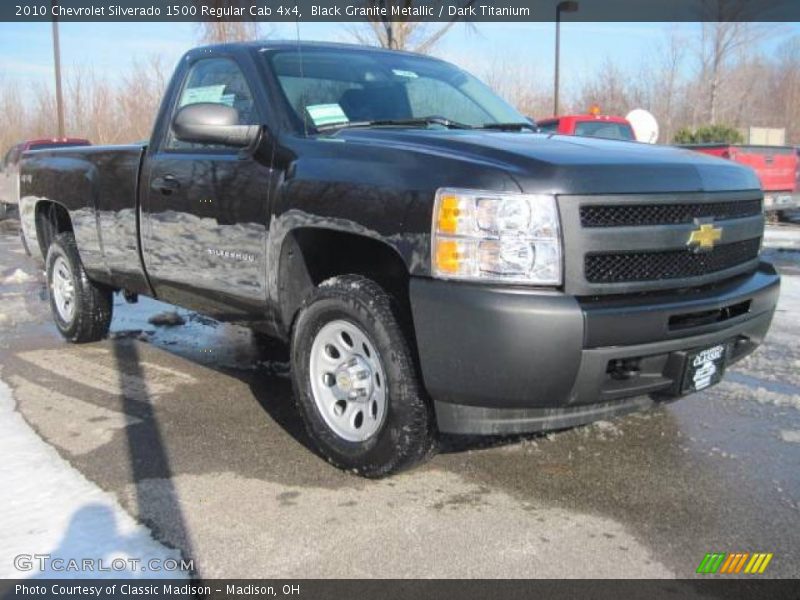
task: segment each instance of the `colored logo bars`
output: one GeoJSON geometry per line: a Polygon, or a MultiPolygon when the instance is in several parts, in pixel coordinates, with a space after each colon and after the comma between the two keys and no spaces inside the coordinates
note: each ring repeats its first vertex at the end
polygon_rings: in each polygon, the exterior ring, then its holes
{"type": "Polygon", "coordinates": [[[766,569],[773,556],[773,553],[707,553],[695,572],[702,574],[762,574],[766,569]]]}

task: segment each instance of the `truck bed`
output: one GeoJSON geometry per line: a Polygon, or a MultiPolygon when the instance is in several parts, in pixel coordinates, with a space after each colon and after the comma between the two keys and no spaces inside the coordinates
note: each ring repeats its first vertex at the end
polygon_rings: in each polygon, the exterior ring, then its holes
{"type": "Polygon", "coordinates": [[[795,190],[798,161],[797,155],[792,147],[748,145],[712,144],[695,144],[683,146],[689,149],[732,160],[741,164],[749,166],[755,170],[766,192],[790,192],[795,190]]]}
{"type": "Polygon", "coordinates": [[[23,193],[21,200],[21,213],[25,237],[32,252],[39,252],[43,259],[46,252],[45,241],[38,239],[43,231],[36,224],[36,216],[46,209],[48,202],[59,204],[69,212],[82,261],[87,272],[94,279],[114,286],[138,288],[146,281],[137,242],[139,238],[138,193],[140,165],[146,146],[141,144],[120,146],[91,146],[27,152],[23,157],[20,171],[23,193]]]}

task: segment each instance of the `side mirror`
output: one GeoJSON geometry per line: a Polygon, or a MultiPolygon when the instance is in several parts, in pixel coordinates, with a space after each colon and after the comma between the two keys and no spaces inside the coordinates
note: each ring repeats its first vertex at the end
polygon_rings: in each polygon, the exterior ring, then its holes
{"type": "Polygon", "coordinates": [[[256,125],[238,125],[239,115],[236,109],[222,104],[210,103],[196,103],[182,107],[175,116],[172,123],[172,129],[177,139],[185,142],[219,144],[240,147],[247,147],[254,143],[259,135],[260,127],[256,125]]]}

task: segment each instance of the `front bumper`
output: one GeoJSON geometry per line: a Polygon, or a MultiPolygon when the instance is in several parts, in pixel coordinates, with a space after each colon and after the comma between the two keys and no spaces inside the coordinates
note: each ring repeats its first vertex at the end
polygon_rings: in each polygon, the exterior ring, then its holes
{"type": "Polygon", "coordinates": [[[768,329],[777,303],[780,279],[771,265],[762,262],[756,272],[704,289],[634,296],[582,299],[556,292],[415,278],[411,282],[411,302],[423,382],[434,401],[439,429],[447,433],[478,434],[509,434],[571,426],[649,406],[653,398],[679,396],[686,351],[727,343],[726,365],[734,363],[753,351],[762,341],[768,329]],[[628,377],[613,369],[623,363],[628,377]]]}

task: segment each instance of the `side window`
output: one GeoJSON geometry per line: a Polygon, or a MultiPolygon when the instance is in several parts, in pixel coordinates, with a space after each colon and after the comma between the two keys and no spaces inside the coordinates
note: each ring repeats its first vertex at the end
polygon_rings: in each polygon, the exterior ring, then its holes
{"type": "MultiPolygon", "coordinates": [[[[240,125],[255,125],[259,123],[258,115],[251,90],[240,68],[233,60],[225,58],[211,58],[198,61],[191,67],[184,80],[183,86],[172,116],[181,108],[187,105],[198,103],[214,103],[227,105],[238,111],[240,125]]],[[[176,150],[226,148],[226,146],[211,144],[200,144],[184,142],[176,139],[170,127],[165,146],[167,149],[176,150]]]]}

